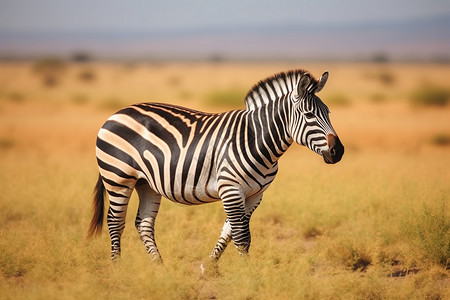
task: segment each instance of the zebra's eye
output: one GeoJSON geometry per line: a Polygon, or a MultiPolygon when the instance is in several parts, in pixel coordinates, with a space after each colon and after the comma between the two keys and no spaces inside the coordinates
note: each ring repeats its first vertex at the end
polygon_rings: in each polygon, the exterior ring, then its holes
{"type": "Polygon", "coordinates": [[[304,114],[306,118],[310,119],[315,117],[315,115],[313,113],[309,112],[308,112],[304,114]]]}

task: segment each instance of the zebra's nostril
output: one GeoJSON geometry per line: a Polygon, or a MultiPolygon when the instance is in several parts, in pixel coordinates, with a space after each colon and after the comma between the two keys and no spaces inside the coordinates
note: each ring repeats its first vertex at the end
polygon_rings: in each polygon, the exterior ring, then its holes
{"type": "Polygon", "coordinates": [[[331,148],[333,149],[330,149],[330,153],[333,157],[334,156],[336,155],[336,151],[335,148],[331,148]]]}

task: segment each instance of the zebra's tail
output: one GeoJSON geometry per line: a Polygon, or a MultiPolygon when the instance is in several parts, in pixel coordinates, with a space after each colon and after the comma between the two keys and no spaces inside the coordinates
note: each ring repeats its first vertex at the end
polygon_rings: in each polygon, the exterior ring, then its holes
{"type": "Polygon", "coordinates": [[[105,187],[101,177],[99,173],[98,180],[94,189],[93,206],[93,214],[88,233],[87,238],[90,238],[101,233],[103,224],[104,214],[104,201],[105,187]]]}

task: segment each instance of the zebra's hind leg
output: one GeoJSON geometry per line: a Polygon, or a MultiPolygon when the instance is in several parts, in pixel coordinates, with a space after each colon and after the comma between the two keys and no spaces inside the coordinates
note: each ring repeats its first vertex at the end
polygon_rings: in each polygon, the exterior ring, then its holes
{"type": "Polygon", "coordinates": [[[127,208],[132,191],[132,188],[128,188],[124,186],[118,187],[113,189],[110,185],[107,189],[109,196],[110,204],[107,216],[107,221],[111,242],[111,258],[113,261],[120,257],[121,251],[121,236],[125,227],[125,223],[127,208]]]}
{"type": "Polygon", "coordinates": [[[228,219],[227,218],[223,226],[221,234],[218,241],[209,257],[215,261],[218,261],[220,257],[223,253],[227,246],[230,242],[232,240],[231,235],[231,227],[230,223],[228,219]]]}
{"type": "Polygon", "coordinates": [[[232,239],[231,236],[231,227],[230,223],[227,218],[223,226],[221,234],[218,241],[210,255],[208,260],[200,265],[201,272],[202,276],[216,276],[220,275],[217,262],[232,239]]]}
{"type": "Polygon", "coordinates": [[[155,220],[159,210],[161,200],[161,196],[151,189],[147,182],[141,181],[136,185],[136,191],[138,192],[139,200],[139,205],[138,212],[136,218],[135,225],[140,237],[146,248],[147,253],[151,257],[153,261],[162,262],[162,259],[159,253],[155,240],[154,232],[155,220]]]}

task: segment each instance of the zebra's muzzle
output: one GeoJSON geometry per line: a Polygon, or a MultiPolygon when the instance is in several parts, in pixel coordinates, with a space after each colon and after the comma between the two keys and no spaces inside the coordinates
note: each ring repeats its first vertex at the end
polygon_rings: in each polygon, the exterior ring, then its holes
{"type": "Polygon", "coordinates": [[[332,164],[336,163],[340,161],[344,153],[344,147],[340,141],[338,137],[331,134],[330,133],[327,137],[328,145],[329,149],[327,151],[323,151],[322,154],[324,161],[328,164],[332,164]]]}

